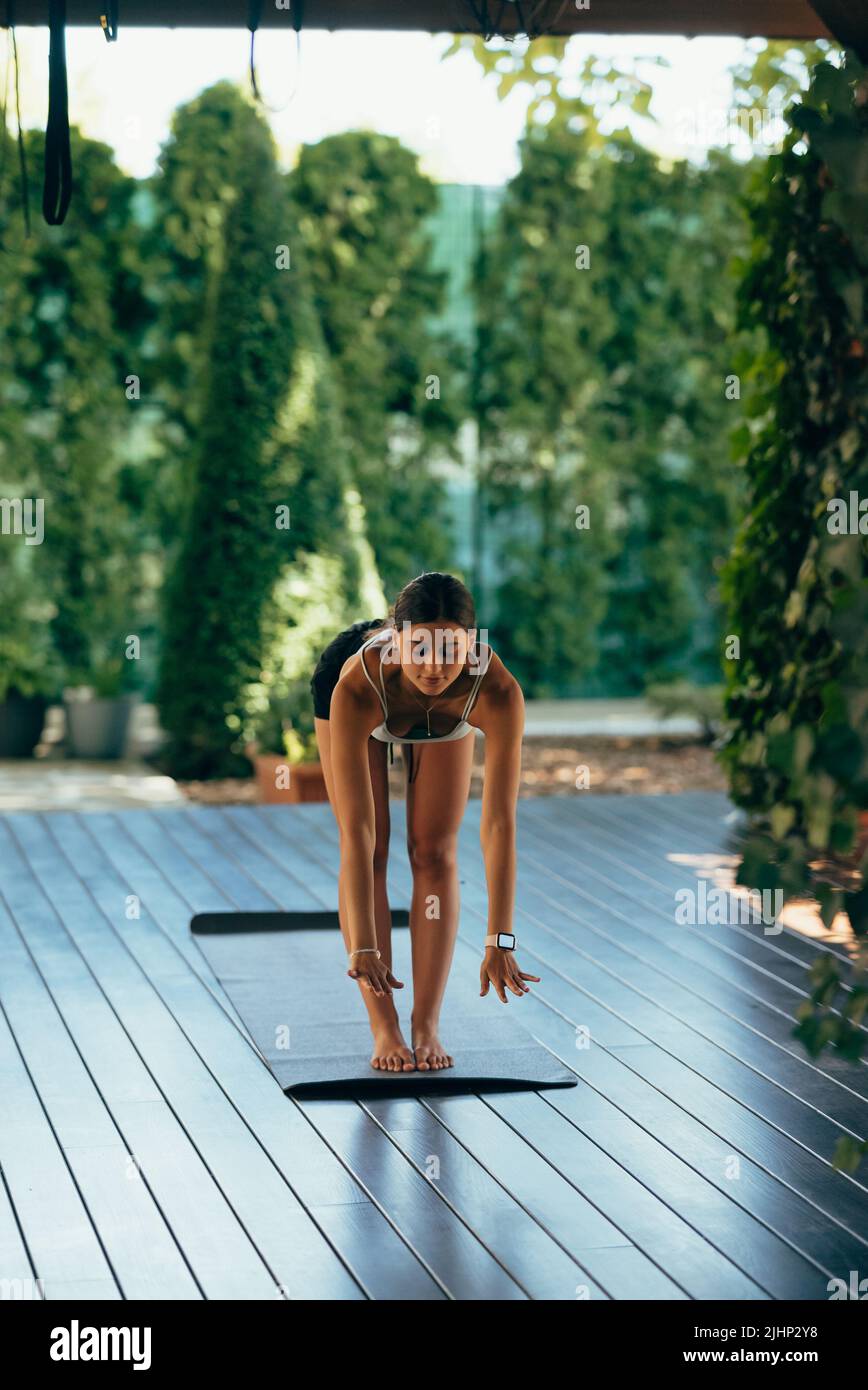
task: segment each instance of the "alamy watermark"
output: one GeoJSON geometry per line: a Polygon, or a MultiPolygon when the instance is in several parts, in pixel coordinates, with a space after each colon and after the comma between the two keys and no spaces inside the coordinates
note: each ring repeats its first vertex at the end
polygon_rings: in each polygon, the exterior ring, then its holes
{"type": "Polygon", "coordinates": [[[0,498],[0,534],[7,535],[23,536],[26,545],[42,545],[44,538],[44,499],[16,498],[0,498]]]}
{"type": "Polygon", "coordinates": [[[676,115],[675,128],[679,144],[687,146],[712,147],[735,146],[747,144],[753,146],[762,145],[769,151],[780,150],[787,125],[780,109],[739,106],[712,106],[702,103],[697,106],[681,108],[676,115]]]}
{"type": "Polygon", "coordinates": [[[784,907],[783,891],[779,889],[752,890],[735,894],[729,889],[709,887],[706,880],[699,880],[697,887],[679,889],[675,894],[675,920],[678,925],[714,925],[747,926],[763,925],[764,935],[778,934],[783,930],[779,919],[784,907]]]}
{"type": "Polygon", "coordinates": [[[848,499],[836,497],[829,500],[826,507],[828,513],[827,528],[829,534],[836,535],[857,534],[868,535],[868,499],[860,499],[858,492],[851,489],[848,499]]]}
{"type": "MultiPolygon", "coordinates": [[[[457,629],[439,626],[435,627],[433,641],[426,626],[413,633],[413,623],[404,619],[401,629],[402,642],[411,646],[410,662],[420,665],[427,663],[433,658],[438,665],[457,664],[463,660],[463,644],[467,643],[468,669],[475,673],[487,670],[490,658],[487,628],[457,629]],[[485,656],[480,655],[482,646],[487,650],[485,656]]],[[[394,635],[383,651],[383,663],[398,663],[401,659],[399,644],[394,635]]]]}

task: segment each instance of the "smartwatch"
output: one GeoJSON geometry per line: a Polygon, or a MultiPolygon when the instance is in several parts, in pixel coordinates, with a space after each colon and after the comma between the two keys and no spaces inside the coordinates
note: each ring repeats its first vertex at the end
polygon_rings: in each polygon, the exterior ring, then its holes
{"type": "Polygon", "coordinates": [[[516,945],[516,938],[514,934],[506,932],[498,932],[485,937],[485,946],[496,946],[502,949],[509,950],[514,950],[516,945]]]}

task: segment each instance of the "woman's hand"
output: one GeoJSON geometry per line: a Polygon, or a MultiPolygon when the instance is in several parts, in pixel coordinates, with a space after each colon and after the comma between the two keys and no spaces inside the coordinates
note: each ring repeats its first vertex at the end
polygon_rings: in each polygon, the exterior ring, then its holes
{"type": "Polygon", "coordinates": [[[388,966],[372,952],[364,952],[352,956],[347,974],[350,978],[359,980],[363,988],[367,988],[377,997],[391,996],[393,988],[404,988],[403,983],[397,980],[388,966]]]}
{"type": "Polygon", "coordinates": [[[530,991],[523,981],[540,982],[540,978],[521,971],[513,952],[496,946],[491,946],[486,948],[480,971],[481,998],[488,993],[491,984],[502,1003],[508,1003],[504,989],[509,989],[519,998],[530,991]]]}

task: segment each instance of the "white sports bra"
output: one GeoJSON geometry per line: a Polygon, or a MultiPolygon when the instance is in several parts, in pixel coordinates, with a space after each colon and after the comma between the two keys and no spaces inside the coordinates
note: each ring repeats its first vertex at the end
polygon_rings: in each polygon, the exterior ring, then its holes
{"type": "Polygon", "coordinates": [[[383,676],[383,657],[386,644],[392,640],[391,631],[387,629],[374,632],[359,648],[362,668],[369,683],[378,695],[383,708],[384,721],[372,731],[371,736],[383,742],[392,744],[399,743],[416,744],[452,741],[459,739],[474,731],[474,726],[468,723],[467,719],[490,661],[491,649],[488,644],[481,644],[488,647],[488,657],[476,676],[460,719],[453,730],[443,735],[431,735],[413,736],[413,730],[422,726],[413,725],[407,735],[394,735],[387,727],[388,713],[383,676]],[[363,654],[366,649],[376,643],[381,643],[379,670],[379,690],[370,675],[363,654]]]}

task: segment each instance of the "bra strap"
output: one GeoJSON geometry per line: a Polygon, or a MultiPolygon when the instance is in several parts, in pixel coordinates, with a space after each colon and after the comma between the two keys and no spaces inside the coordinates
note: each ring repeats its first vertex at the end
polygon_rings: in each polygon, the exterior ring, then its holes
{"type": "MultiPolygon", "coordinates": [[[[365,675],[369,683],[377,694],[383,708],[384,722],[387,720],[387,707],[385,699],[385,692],[380,691],[370,675],[364,655],[365,650],[371,645],[373,639],[369,638],[362,645],[360,649],[360,661],[365,675]]],[[[380,657],[380,682],[382,687],[382,651],[380,657]]]]}
{"type": "Polygon", "coordinates": [[[477,695],[483,678],[487,671],[490,661],[491,649],[489,644],[482,644],[488,646],[489,658],[485,665],[478,673],[476,677],[463,712],[461,718],[461,722],[465,722],[477,695]]]}

